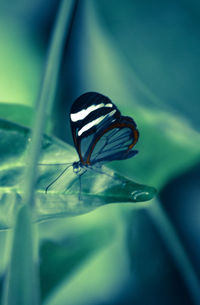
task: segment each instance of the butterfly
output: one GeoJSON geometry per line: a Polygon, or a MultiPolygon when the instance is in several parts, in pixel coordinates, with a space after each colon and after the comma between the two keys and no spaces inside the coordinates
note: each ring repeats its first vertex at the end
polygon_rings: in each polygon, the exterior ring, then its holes
{"type": "MultiPolygon", "coordinates": [[[[80,186],[81,184],[81,177],[88,169],[101,172],[101,165],[114,160],[122,160],[130,158],[137,154],[139,152],[133,149],[139,138],[139,133],[136,124],[132,118],[127,116],[122,116],[115,104],[107,97],[97,92],[88,92],[83,94],[75,100],[71,107],[70,114],[70,120],[71,130],[74,144],[80,160],[69,164],[73,167],[73,172],[79,176],[80,186]]],[[[54,180],[50,183],[46,189],[46,191],[67,171],[68,167],[54,180]]]]}

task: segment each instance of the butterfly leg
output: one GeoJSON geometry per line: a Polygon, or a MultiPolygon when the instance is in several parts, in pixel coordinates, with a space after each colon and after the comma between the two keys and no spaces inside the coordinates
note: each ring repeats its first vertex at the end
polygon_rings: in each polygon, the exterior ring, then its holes
{"type": "Polygon", "coordinates": [[[81,175],[79,175],[79,199],[81,202],[81,190],[82,192],[81,183],[81,175]]]}
{"type": "Polygon", "coordinates": [[[71,164],[65,168],[51,183],[46,187],[45,192],[47,194],[49,188],[63,175],[67,170],[70,166],[73,166],[71,164]]]}
{"type": "Polygon", "coordinates": [[[79,174],[79,198],[80,202],[82,199],[81,195],[82,191],[82,187],[81,176],[87,171],[82,172],[84,173],[79,174]]]}

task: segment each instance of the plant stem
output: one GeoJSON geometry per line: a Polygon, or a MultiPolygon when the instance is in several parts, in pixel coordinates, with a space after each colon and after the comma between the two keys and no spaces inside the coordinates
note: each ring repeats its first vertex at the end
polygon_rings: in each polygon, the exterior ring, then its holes
{"type": "Polygon", "coordinates": [[[29,149],[27,168],[25,175],[26,179],[25,192],[25,201],[29,206],[33,205],[34,190],[37,171],[37,166],[41,145],[42,138],[48,112],[50,111],[55,95],[57,85],[58,75],[59,71],[65,42],[69,32],[74,9],[75,9],[77,3],[73,0],[63,0],[60,7],[54,29],[47,56],[46,65],[44,72],[43,79],[41,83],[41,87],[36,105],[36,110],[34,122],[33,126],[32,137],[29,149]]]}
{"type": "Polygon", "coordinates": [[[11,256],[4,286],[3,297],[3,305],[25,305],[29,304],[32,305],[36,305],[40,304],[39,283],[35,259],[33,253],[34,247],[34,243],[33,239],[34,235],[33,229],[31,221],[31,211],[28,205],[23,205],[18,212],[13,234],[12,239],[12,243],[11,256]]]}

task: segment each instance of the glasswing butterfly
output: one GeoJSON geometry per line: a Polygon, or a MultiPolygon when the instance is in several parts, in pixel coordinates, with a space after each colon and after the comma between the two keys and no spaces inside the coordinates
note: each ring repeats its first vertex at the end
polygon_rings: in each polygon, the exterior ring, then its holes
{"type": "Polygon", "coordinates": [[[101,94],[94,92],[89,92],[82,95],[75,100],[71,107],[70,114],[70,121],[72,134],[75,147],[79,157],[79,161],[71,163],[46,187],[46,192],[55,185],[58,180],[63,179],[71,166],[73,171],[79,178],[80,188],[79,198],[81,191],[81,177],[86,171],[91,170],[108,175],[106,172],[101,171],[101,165],[110,161],[127,159],[133,157],[138,151],[133,149],[139,138],[139,133],[136,124],[133,119],[127,116],[122,116],[120,112],[113,102],[107,97],[101,94]]]}

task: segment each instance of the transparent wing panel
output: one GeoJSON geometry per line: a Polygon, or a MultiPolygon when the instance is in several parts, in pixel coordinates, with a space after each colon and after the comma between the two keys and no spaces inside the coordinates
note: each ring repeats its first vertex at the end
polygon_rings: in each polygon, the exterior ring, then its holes
{"type": "Polygon", "coordinates": [[[97,142],[92,152],[90,160],[92,165],[92,163],[94,163],[99,162],[103,160],[106,161],[110,161],[114,160],[123,159],[122,155],[126,153],[128,150],[129,145],[133,142],[133,133],[131,129],[129,128],[116,128],[109,131],[102,136],[97,142]]]}

